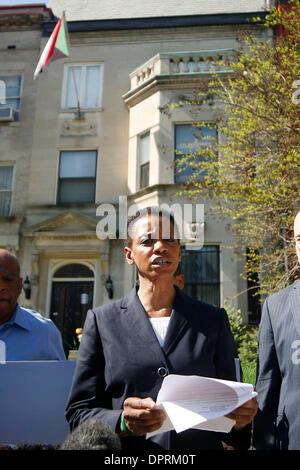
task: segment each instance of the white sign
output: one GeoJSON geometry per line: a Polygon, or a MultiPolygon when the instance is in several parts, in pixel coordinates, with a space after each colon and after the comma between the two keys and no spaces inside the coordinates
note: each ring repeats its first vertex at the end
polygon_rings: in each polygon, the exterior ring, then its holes
{"type": "Polygon", "coordinates": [[[0,366],[0,414],[1,418],[0,431],[0,444],[26,444],[59,445],[64,441],[70,431],[64,414],[71,385],[75,366],[75,361],[8,361],[0,366]]]}

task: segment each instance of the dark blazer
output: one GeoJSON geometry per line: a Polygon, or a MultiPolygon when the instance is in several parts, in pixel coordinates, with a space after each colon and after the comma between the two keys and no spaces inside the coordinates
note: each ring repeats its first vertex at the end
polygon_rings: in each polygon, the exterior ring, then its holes
{"type": "Polygon", "coordinates": [[[300,281],[265,299],[259,333],[259,345],[257,383],[256,387],[258,394],[259,409],[254,420],[254,438],[253,442],[255,449],[300,449],[300,281]]]}
{"type": "MultiPolygon", "coordinates": [[[[155,401],[165,375],[171,373],[215,377],[235,381],[234,350],[233,339],[225,310],[208,305],[191,298],[177,288],[173,310],[163,348],[161,348],[145,311],[134,289],[122,299],[102,306],[88,312],[78,353],[75,373],[66,412],[66,417],[70,424],[71,430],[84,420],[94,417],[99,417],[115,431],[119,429],[119,422],[124,400],[128,397],[152,397],[155,401]]],[[[222,449],[221,441],[229,440],[238,447],[249,448],[249,429],[242,432],[233,432],[226,434],[196,430],[190,430],[177,434],[174,431],[154,436],[151,441],[141,437],[127,437],[122,439],[123,449],[149,450],[153,447],[175,450],[189,449],[222,449]]]]}

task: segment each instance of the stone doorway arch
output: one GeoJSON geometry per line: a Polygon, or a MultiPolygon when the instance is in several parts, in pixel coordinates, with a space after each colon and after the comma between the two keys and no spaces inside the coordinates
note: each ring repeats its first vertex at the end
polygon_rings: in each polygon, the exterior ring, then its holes
{"type": "Polygon", "coordinates": [[[50,312],[50,317],[61,332],[64,349],[67,356],[69,351],[77,348],[79,344],[75,330],[83,327],[87,312],[93,306],[94,286],[95,275],[92,269],[88,265],[81,263],[73,262],[59,267],[54,273],[52,278],[50,312]]]}

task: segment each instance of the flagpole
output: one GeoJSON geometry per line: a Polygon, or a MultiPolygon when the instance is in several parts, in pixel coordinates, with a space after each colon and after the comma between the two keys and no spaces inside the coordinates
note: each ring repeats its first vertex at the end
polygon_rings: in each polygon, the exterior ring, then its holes
{"type": "MultiPolygon", "coordinates": [[[[75,119],[79,120],[84,119],[84,114],[85,113],[81,112],[80,105],[80,103],[77,85],[74,69],[74,66],[70,66],[72,71],[72,75],[73,79],[75,94],[77,102],[77,110],[75,114],[75,119]]],[[[64,23],[69,50],[70,50],[70,44],[71,46],[69,35],[67,23],[65,14],[65,10],[63,10],[62,15],[64,23]]],[[[69,62],[70,60],[70,54],[69,56],[69,62]]]]}
{"type": "Polygon", "coordinates": [[[72,67],[71,65],[73,79],[75,92],[77,101],[77,106],[76,119],[80,119],[79,120],[84,118],[84,113],[81,112],[80,107],[80,103],[78,95],[78,91],[77,86],[75,74],[73,65],[72,67]]]}

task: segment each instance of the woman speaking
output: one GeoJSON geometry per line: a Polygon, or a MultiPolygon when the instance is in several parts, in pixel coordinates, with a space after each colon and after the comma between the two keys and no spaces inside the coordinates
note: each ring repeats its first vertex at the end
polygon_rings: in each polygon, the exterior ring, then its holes
{"type": "Polygon", "coordinates": [[[192,429],[179,433],[173,431],[157,434],[146,440],[146,434],[159,429],[166,417],[163,410],[157,409],[155,401],[164,377],[169,374],[196,375],[235,381],[234,344],[225,310],[203,303],[184,294],[174,283],[174,274],[182,257],[174,219],[167,212],[151,207],[142,210],[128,221],[128,237],[125,248],[125,256],[128,263],[137,267],[139,284],[123,298],[94,309],[88,312],[78,353],[74,377],[66,412],[66,416],[72,430],[86,419],[99,418],[120,436],[123,450],[149,451],[156,449],[179,451],[186,449],[223,449],[223,441],[236,448],[248,449],[250,444],[251,422],[257,410],[257,399],[250,400],[228,416],[236,421],[229,434],[192,429]]]}

